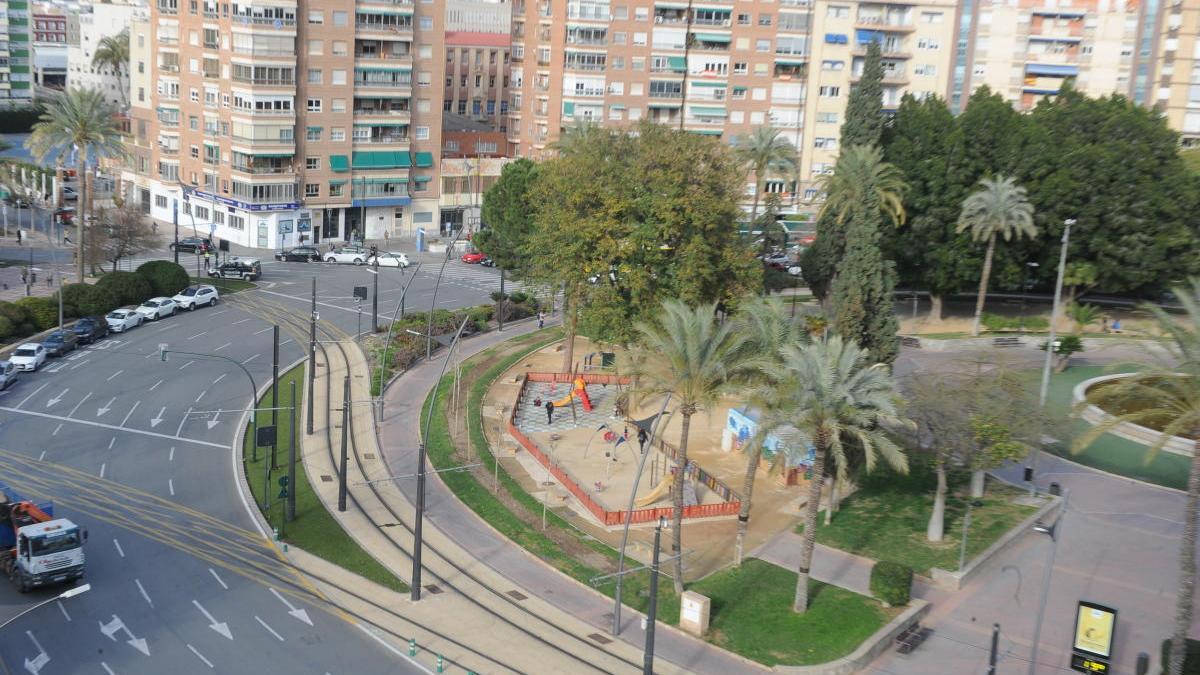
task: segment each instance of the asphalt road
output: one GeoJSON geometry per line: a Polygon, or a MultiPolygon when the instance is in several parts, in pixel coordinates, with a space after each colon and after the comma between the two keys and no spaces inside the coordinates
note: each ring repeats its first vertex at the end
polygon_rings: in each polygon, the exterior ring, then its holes
{"type": "MultiPolygon", "coordinates": [[[[260,387],[269,380],[272,331],[266,323],[224,304],[152,323],[53,361],[0,396],[0,478],[38,497],[55,499],[59,513],[89,528],[87,594],[62,602],[50,602],[0,631],[0,654],[9,672],[186,673],[231,672],[389,673],[418,671],[364,632],[313,601],[305,583],[282,567],[257,533],[236,488],[235,457],[230,450],[249,399],[250,383],[233,362],[172,355],[166,364],[158,359],[158,346],[223,355],[247,367],[260,387]]],[[[63,589],[22,595],[0,583],[0,621],[63,589]]],[[[304,356],[305,347],[284,339],[280,363],[287,365],[304,356]]]]}

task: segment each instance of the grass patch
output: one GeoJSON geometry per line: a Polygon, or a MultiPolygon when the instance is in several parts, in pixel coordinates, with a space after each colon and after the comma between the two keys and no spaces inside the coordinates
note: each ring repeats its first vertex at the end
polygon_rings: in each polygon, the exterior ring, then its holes
{"type": "Polygon", "coordinates": [[[899,613],[900,609],[886,609],[873,599],[815,581],[809,581],[810,605],[806,614],[796,614],[791,610],[797,576],[794,572],[758,559],[749,558],[740,567],[723,570],[691,585],[690,589],[711,598],[710,642],[767,665],[806,665],[823,663],[845,656],[899,613]]]}
{"type": "MultiPolygon", "coordinates": [[[[328,561],[397,592],[407,592],[409,587],[373,558],[352,539],[325,508],[309,483],[303,467],[296,466],[296,519],[285,525],[282,539],[328,561]]],[[[253,459],[252,440],[248,427],[244,439],[244,466],[247,480],[260,511],[264,503],[264,489],[269,490],[270,508],[263,511],[271,525],[279,528],[283,519],[284,500],[279,498],[278,478],[287,474],[288,451],[290,439],[290,412],[281,410],[277,419],[277,464],[280,468],[272,471],[264,487],[264,479],[270,456],[270,448],[258,448],[257,461],[253,459]]],[[[301,364],[280,376],[278,406],[292,406],[290,383],[295,381],[297,397],[303,395],[305,367],[301,364]]],[[[271,425],[271,413],[259,412],[257,422],[261,425],[271,425]]],[[[259,405],[271,406],[271,391],[269,387],[259,405]]]]}
{"type": "Polygon", "coordinates": [[[205,284],[210,285],[217,289],[219,293],[223,295],[236,293],[248,289],[256,288],[258,286],[253,282],[238,279],[215,277],[193,277],[189,278],[192,284],[205,284]]]}
{"type": "Polygon", "coordinates": [[[1179,154],[1188,168],[1195,173],[1200,174],[1200,149],[1188,149],[1186,150],[1181,150],[1179,154]]]}
{"type": "MultiPolygon", "coordinates": [[[[928,575],[933,566],[948,570],[957,570],[963,521],[968,501],[966,485],[970,477],[965,473],[951,474],[946,502],[944,537],[943,542],[931,543],[926,540],[926,528],[932,509],[936,478],[931,466],[914,462],[908,475],[897,474],[885,466],[860,480],[860,489],[844,501],[828,526],[824,525],[823,517],[818,520],[817,542],[842,550],[879,560],[885,559],[908,565],[919,574],[928,575]]],[[[1034,507],[1013,504],[1010,499],[1024,493],[1016,488],[990,481],[981,507],[973,508],[967,547],[967,560],[980,553],[1015,525],[1035,511],[1034,507]]]]}

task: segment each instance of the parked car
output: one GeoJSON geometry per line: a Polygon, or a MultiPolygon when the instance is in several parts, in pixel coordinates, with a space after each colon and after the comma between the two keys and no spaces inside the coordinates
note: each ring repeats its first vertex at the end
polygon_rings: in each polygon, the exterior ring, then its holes
{"type": "Polygon", "coordinates": [[[47,357],[45,348],[39,343],[23,343],[16,348],[8,360],[21,370],[26,371],[34,371],[45,362],[47,357]]]}
{"type": "Polygon", "coordinates": [[[75,215],[75,207],[64,207],[54,211],[55,222],[64,225],[69,225],[73,224],[75,215]]]}
{"type": "Polygon", "coordinates": [[[101,317],[85,317],[76,321],[72,329],[81,344],[90,344],[108,335],[109,329],[107,322],[101,317]]]}
{"type": "Polygon", "coordinates": [[[260,261],[255,258],[240,257],[236,256],[228,259],[219,266],[209,270],[209,276],[224,278],[235,278],[250,281],[258,280],[262,274],[260,261]]]}
{"type": "Polygon", "coordinates": [[[172,298],[178,308],[192,310],[199,306],[211,306],[216,304],[219,299],[219,295],[216,289],[210,285],[194,285],[186,288],[172,298]]]}
{"type": "Polygon", "coordinates": [[[181,252],[200,253],[212,249],[212,243],[210,239],[196,236],[189,236],[179,239],[177,243],[173,242],[169,245],[169,249],[173,251],[177,250],[181,252]]]}
{"type": "Polygon", "coordinates": [[[315,262],[321,259],[321,253],[315,246],[299,246],[275,254],[276,260],[283,261],[306,262],[315,262]]]}
{"type": "Polygon", "coordinates": [[[135,311],[141,315],[147,320],[155,321],[162,318],[171,316],[175,313],[177,306],[173,299],[165,297],[156,297],[147,300],[137,307],[135,311]]]}
{"type": "Polygon", "coordinates": [[[129,329],[138,327],[144,322],[144,316],[134,309],[126,308],[121,308],[112,311],[107,314],[105,318],[111,332],[123,332],[129,329]]]}
{"type": "Polygon", "coordinates": [[[74,188],[65,185],[62,189],[63,197],[64,201],[78,201],[78,194],[74,188]]]}
{"type": "Polygon", "coordinates": [[[361,246],[343,246],[331,252],[326,253],[323,258],[326,263],[352,263],[358,265],[362,265],[370,256],[369,252],[361,246]]]}
{"type": "Polygon", "coordinates": [[[795,277],[798,277],[802,275],[802,270],[801,266],[797,265],[793,265],[787,268],[788,274],[795,277]]]}
{"type": "Polygon", "coordinates": [[[65,330],[57,330],[48,335],[41,343],[46,350],[48,356],[62,356],[76,349],[78,345],[78,338],[73,331],[65,330]]]}
{"type": "Polygon", "coordinates": [[[464,254],[461,258],[461,262],[468,264],[478,264],[488,257],[484,254],[477,251],[473,251],[464,254]]]}
{"type": "Polygon", "coordinates": [[[20,370],[18,366],[10,361],[0,361],[0,390],[5,390],[14,384],[19,380],[19,376],[20,370]]]}
{"type": "Polygon", "coordinates": [[[480,261],[479,265],[486,267],[495,267],[495,261],[489,257],[485,257],[484,259],[480,261]]]}
{"type": "Polygon", "coordinates": [[[377,256],[369,257],[365,264],[372,265],[377,264],[381,267],[392,267],[405,268],[409,266],[410,262],[405,253],[399,252],[380,252],[377,256]]]}

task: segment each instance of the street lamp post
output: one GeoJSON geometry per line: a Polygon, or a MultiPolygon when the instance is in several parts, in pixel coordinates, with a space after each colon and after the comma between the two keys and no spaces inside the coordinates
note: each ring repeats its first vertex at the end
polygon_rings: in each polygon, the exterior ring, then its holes
{"type": "Polygon", "coordinates": [[[660,516],[655,530],[648,604],[646,634],[643,661],[643,675],[653,675],[654,649],[659,575],[661,534],[665,523],[665,517],[660,516]]]}
{"type": "MultiPolygon", "coordinates": [[[[234,358],[215,354],[201,353],[178,350],[169,350],[167,343],[159,343],[159,349],[160,359],[166,363],[168,354],[172,353],[200,358],[225,360],[237,366],[247,376],[252,388],[250,406],[251,431],[252,447],[256,453],[257,445],[257,388],[253,376],[243,364],[234,358]]],[[[269,498],[269,494],[265,493],[263,498],[269,498]]]]}
{"type": "Polygon", "coordinates": [[[82,594],[90,590],[90,584],[84,584],[67,589],[55,596],[50,597],[27,608],[11,618],[0,624],[0,630],[24,616],[49,603],[61,600],[69,599],[82,594]]]}
{"type": "MultiPolygon", "coordinates": [[[[1054,344],[1057,338],[1056,326],[1061,302],[1061,298],[1071,227],[1078,222],[1074,219],[1066,219],[1064,223],[1064,230],[1062,234],[1060,256],[1049,328],[1049,332],[1039,394],[1039,408],[1044,409],[1047,399],[1051,368],[1055,350],[1054,344]]],[[[1038,444],[1033,444],[1030,453],[1031,457],[1030,468],[1030,496],[1036,494],[1036,471],[1039,451],[1038,444]]]]}
{"type": "MultiPolygon", "coordinates": [[[[385,360],[388,358],[388,352],[393,331],[398,315],[402,317],[406,294],[410,286],[415,279],[420,266],[419,261],[415,266],[411,275],[402,290],[401,296],[386,333],[385,342],[381,358],[385,360]]],[[[386,369],[381,363],[379,370],[379,402],[378,406],[379,422],[383,420],[384,382],[384,377],[386,369]]],[[[404,268],[400,267],[402,275],[404,268]]]]}
{"type": "Polygon", "coordinates": [[[1022,335],[1024,334],[1024,322],[1026,313],[1028,292],[1031,284],[1030,277],[1032,274],[1040,265],[1034,261],[1026,262],[1026,271],[1023,281],[1021,307],[1019,325],[1019,330],[1022,335]]]}
{"type": "Polygon", "coordinates": [[[453,255],[456,243],[462,234],[463,229],[461,225],[451,242],[447,245],[446,256],[441,265],[432,295],[426,334],[426,360],[431,359],[432,341],[432,327],[434,312],[436,308],[436,302],[437,294],[444,271],[447,264],[453,255]]]}
{"type": "Polygon", "coordinates": [[[1069,488],[1063,492],[1058,516],[1054,523],[1048,526],[1040,523],[1034,524],[1033,531],[1048,535],[1052,539],[1043,575],[1038,614],[1036,618],[1035,627],[1030,656],[1028,675],[1035,675],[1041,631],[1047,601],[1048,597],[1058,541],[1067,508],[1069,493],[1069,488]]]}

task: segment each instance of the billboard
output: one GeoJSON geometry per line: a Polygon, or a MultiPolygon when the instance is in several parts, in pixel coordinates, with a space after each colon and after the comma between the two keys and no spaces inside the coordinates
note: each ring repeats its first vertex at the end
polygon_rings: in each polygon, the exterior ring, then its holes
{"type": "Polygon", "coordinates": [[[1078,601],[1073,644],[1072,668],[1082,672],[1108,672],[1108,663],[1111,658],[1117,613],[1116,609],[1085,601],[1078,601]]]}

